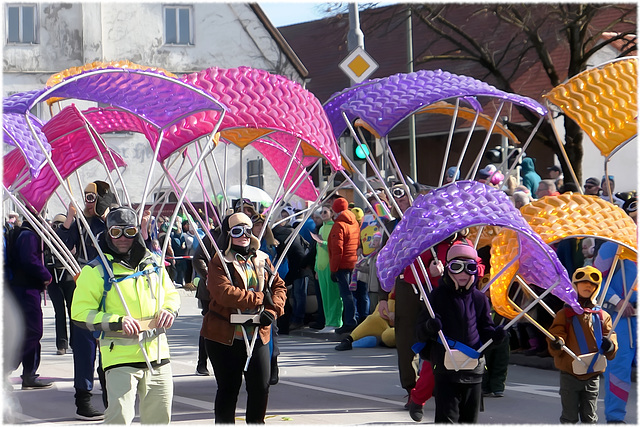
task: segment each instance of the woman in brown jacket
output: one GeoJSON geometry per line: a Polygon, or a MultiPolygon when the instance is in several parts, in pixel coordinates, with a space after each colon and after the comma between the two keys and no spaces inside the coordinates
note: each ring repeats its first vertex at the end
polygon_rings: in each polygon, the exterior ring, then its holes
{"type": "Polygon", "coordinates": [[[258,250],[259,242],[252,234],[252,223],[249,217],[242,213],[235,213],[225,218],[222,223],[218,246],[223,253],[223,259],[217,254],[211,258],[208,269],[207,288],[211,297],[208,311],[203,320],[201,334],[205,339],[205,346],[214,371],[218,387],[214,407],[215,423],[234,423],[237,400],[244,372],[247,394],[246,423],[264,423],[268,400],[270,369],[270,352],[269,345],[272,323],[276,317],[283,314],[286,297],[286,288],[283,281],[274,270],[266,254],[258,250]],[[254,338],[254,333],[258,334],[251,352],[250,345],[254,338]],[[270,276],[275,276],[269,289],[270,276]],[[250,359],[245,372],[248,352],[250,359]]]}

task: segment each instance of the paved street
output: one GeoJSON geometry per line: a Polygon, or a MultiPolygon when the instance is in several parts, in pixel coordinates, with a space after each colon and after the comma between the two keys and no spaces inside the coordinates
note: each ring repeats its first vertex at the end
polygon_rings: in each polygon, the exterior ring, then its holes
{"type": "MultiPolygon", "coordinates": [[[[405,402],[404,391],[399,387],[396,366],[395,349],[375,348],[338,352],[332,350],[336,343],[331,335],[314,338],[304,335],[281,336],[280,383],[271,388],[267,424],[287,423],[293,424],[413,424],[408,414],[402,407],[405,402]]],[[[173,424],[211,424],[213,420],[213,401],[216,389],[214,377],[195,376],[197,339],[202,319],[193,293],[181,290],[183,309],[169,335],[175,384],[173,415],[173,424]]],[[[9,394],[23,409],[16,412],[13,422],[66,425],[88,423],[75,420],[72,353],[61,356],[55,354],[53,310],[48,300],[45,311],[45,336],[42,342],[42,362],[39,372],[42,377],[55,379],[56,385],[50,390],[20,391],[19,371],[10,375],[15,391],[9,394]]],[[[510,364],[505,397],[485,399],[485,411],[480,414],[479,422],[493,424],[518,423],[558,423],[560,404],[558,393],[558,372],[510,364]]],[[[627,423],[637,424],[637,393],[634,386],[631,393],[627,423]]],[[[240,395],[237,414],[239,423],[243,422],[246,394],[243,389],[240,395]]],[[[434,405],[432,398],[426,405],[424,423],[433,423],[434,405]]],[[[101,408],[100,391],[96,380],[97,393],[93,397],[94,405],[101,408]]],[[[604,423],[602,393],[599,403],[600,422],[604,423]]]]}

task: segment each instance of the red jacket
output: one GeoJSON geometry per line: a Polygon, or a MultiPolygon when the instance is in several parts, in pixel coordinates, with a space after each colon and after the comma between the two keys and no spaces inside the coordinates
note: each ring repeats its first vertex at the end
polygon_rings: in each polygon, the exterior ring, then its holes
{"type": "Polygon", "coordinates": [[[345,210],[339,214],[335,220],[330,232],[327,242],[330,261],[330,271],[334,273],[342,269],[353,270],[357,261],[357,251],[360,241],[360,226],[353,213],[349,210],[345,210]]]}

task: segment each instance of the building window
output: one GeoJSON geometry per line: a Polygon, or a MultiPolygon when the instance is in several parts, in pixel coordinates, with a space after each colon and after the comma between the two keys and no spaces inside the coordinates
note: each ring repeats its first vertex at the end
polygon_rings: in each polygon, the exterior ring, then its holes
{"type": "Polygon", "coordinates": [[[183,7],[172,6],[164,8],[165,32],[165,44],[186,45],[193,45],[192,26],[192,7],[183,7]]]}
{"type": "Polygon", "coordinates": [[[36,6],[34,5],[7,5],[7,20],[6,24],[7,32],[7,43],[23,43],[28,44],[37,43],[36,6]]]}

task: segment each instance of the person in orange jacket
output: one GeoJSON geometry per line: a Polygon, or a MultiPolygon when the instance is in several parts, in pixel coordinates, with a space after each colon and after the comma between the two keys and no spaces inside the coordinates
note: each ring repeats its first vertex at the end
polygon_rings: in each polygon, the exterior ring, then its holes
{"type": "Polygon", "coordinates": [[[349,333],[357,326],[355,301],[349,286],[352,273],[357,261],[357,252],[360,240],[360,226],[354,214],[348,208],[348,203],[345,198],[339,197],[333,202],[332,209],[336,215],[328,240],[328,247],[330,262],[331,280],[337,282],[340,290],[340,294],[343,304],[343,326],[334,330],[338,334],[349,333]]]}

